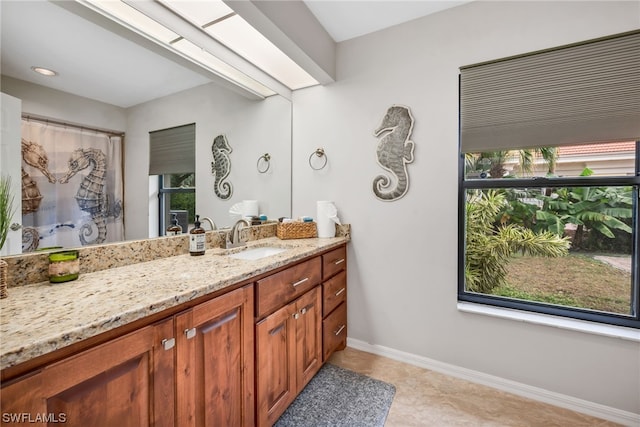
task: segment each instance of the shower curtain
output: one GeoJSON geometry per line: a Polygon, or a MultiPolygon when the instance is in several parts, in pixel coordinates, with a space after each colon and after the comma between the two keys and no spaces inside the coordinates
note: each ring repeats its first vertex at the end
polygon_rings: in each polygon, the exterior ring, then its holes
{"type": "Polygon", "coordinates": [[[22,188],[23,252],[52,247],[73,247],[118,241],[124,239],[123,208],[122,137],[68,125],[61,125],[22,119],[22,188]]]}

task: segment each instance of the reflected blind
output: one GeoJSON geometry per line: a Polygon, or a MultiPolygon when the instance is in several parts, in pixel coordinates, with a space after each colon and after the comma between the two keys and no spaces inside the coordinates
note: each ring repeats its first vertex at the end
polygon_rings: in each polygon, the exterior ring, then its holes
{"type": "Polygon", "coordinates": [[[149,175],[155,175],[185,173],[191,173],[195,172],[195,124],[181,126],[150,132],[150,152],[149,175]]]}
{"type": "Polygon", "coordinates": [[[462,152],[481,152],[545,146],[556,146],[605,141],[626,141],[640,139],[640,30],[533,53],[460,68],[460,143],[462,152]]]}

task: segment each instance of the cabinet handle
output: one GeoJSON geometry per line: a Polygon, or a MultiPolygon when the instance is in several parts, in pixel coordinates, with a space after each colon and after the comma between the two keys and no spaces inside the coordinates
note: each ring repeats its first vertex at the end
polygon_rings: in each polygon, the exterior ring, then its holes
{"type": "Polygon", "coordinates": [[[238,314],[237,310],[220,319],[206,326],[201,328],[202,333],[205,334],[209,333],[210,331],[219,327],[233,320],[237,317],[238,314]]]}
{"type": "Polygon", "coordinates": [[[192,328],[190,329],[186,329],[185,328],[184,333],[187,339],[191,339],[195,337],[196,335],[196,328],[192,328]]]}
{"type": "Polygon", "coordinates": [[[344,288],[342,288],[334,294],[336,295],[334,296],[338,296],[344,292],[346,288],[342,287],[344,288]]]}
{"type": "Polygon", "coordinates": [[[163,345],[164,350],[169,350],[175,346],[175,338],[171,338],[169,339],[164,339],[161,341],[162,347],[163,345]]]}
{"type": "Polygon", "coordinates": [[[344,330],[345,326],[346,325],[342,325],[336,332],[333,333],[337,336],[344,330]]]}
{"type": "Polygon", "coordinates": [[[294,283],[291,284],[293,285],[291,286],[296,287],[301,284],[309,280],[309,278],[307,277],[304,278],[294,283]]]}
{"type": "Polygon", "coordinates": [[[300,312],[302,315],[306,314],[307,310],[307,308],[305,307],[301,309],[300,312]]]}
{"type": "Polygon", "coordinates": [[[338,265],[344,262],[346,260],[343,258],[340,259],[334,262],[335,265],[338,265]]]}
{"type": "Polygon", "coordinates": [[[285,325],[283,324],[282,324],[270,331],[269,332],[270,335],[273,336],[280,332],[280,331],[284,329],[285,325]]]}
{"type": "Polygon", "coordinates": [[[293,318],[297,320],[298,318],[299,320],[300,314],[296,312],[296,313],[293,314],[293,318]]]}

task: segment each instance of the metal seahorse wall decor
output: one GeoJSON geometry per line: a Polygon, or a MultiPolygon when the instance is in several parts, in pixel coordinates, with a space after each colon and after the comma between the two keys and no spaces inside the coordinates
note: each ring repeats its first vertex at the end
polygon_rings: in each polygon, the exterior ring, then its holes
{"type": "Polygon", "coordinates": [[[219,198],[224,200],[228,199],[232,196],[233,188],[231,183],[224,180],[230,175],[231,163],[229,156],[232,150],[227,140],[225,135],[218,135],[214,140],[212,146],[213,161],[211,163],[212,173],[214,176],[214,192],[219,198]]]}
{"type": "Polygon", "coordinates": [[[410,139],[414,123],[414,119],[408,107],[400,105],[392,105],[387,111],[380,125],[374,131],[374,135],[380,139],[377,148],[377,163],[393,176],[379,175],[373,179],[373,192],[378,199],[385,201],[393,201],[402,197],[407,193],[409,186],[409,177],[407,167],[414,159],[414,142],[410,139]],[[390,186],[395,183],[394,188],[390,186]]]}
{"type": "MultiPolygon", "coordinates": [[[[56,180],[48,169],[49,160],[46,152],[41,144],[21,139],[21,151],[22,159],[24,163],[37,169],[47,178],[50,183],[55,183],[56,180]]],[[[22,178],[22,214],[29,214],[38,210],[43,197],[37,184],[25,170],[23,166],[21,170],[22,178]]]]}
{"type": "Polygon", "coordinates": [[[79,230],[79,237],[82,245],[101,243],[105,241],[107,234],[107,226],[108,206],[105,188],[106,182],[106,156],[101,150],[93,148],[78,149],[73,152],[68,162],[69,169],[65,176],[58,181],[63,184],[66,183],[75,175],[80,171],[85,169],[93,165],[91,172],[82,180],[75,197],[80,209],[91,214],[91,222],[83,224],[79,230]],[[96,225],[98,233],[94,240],[88,242],[85,236],[89,236],[93,233],[93,229],[92,225],[96,225]]]}

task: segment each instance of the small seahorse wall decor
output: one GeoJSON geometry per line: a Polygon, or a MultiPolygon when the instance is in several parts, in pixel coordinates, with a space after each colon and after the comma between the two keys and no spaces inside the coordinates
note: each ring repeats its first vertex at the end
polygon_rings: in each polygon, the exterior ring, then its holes
{"type": "Polygon", "coordinates": [[[214,140],[212,146],[213,161],[211,163],[212,173],[214,176],[214,192],[219,198],[224,200],[228,199],[232,196],[233,188],[232,184],[224,180],[230,175],[231,163],[229,156],[232,150],[225,135],[218,135],[214,140]]]}
{"type": "Polygon", "coordinates": [[[107,224],[108,206],[105,188],[106,182],[106,157],[103,151],[95,148],[89,148],[85,149],[78,149],[73,152],[68,162],[69,169],[65,176],[58,181],[65,185],[76,173],[93,165],[93,168],[87,176],[82,180],[75,197],[80,209],[91,214],[91,221],[84,224],[80,227],[79,236],[82,245],[102,243],[105,241],[107,234],[107,224]],[[93,231],[92,224],[96,226],[98,232],[96,237],[91,241],[87,241],[85,236],[91,235],[93,231]]]}
{"type": "Polygon", "coordinates": [[[408,107],[400,105],[392,105],[387,111],[380,125],[374,131],[374,135],[380,139],[377,148],[377,163],[393,176],[381,174],[373,179],[373,192],[378,199],[385,201],[393,201],[402,197],[407,193],[409,186],[409,177],[407,167],[414,159],[414,142],[410,139],[414,123],[414,119],[408,107]]]}

